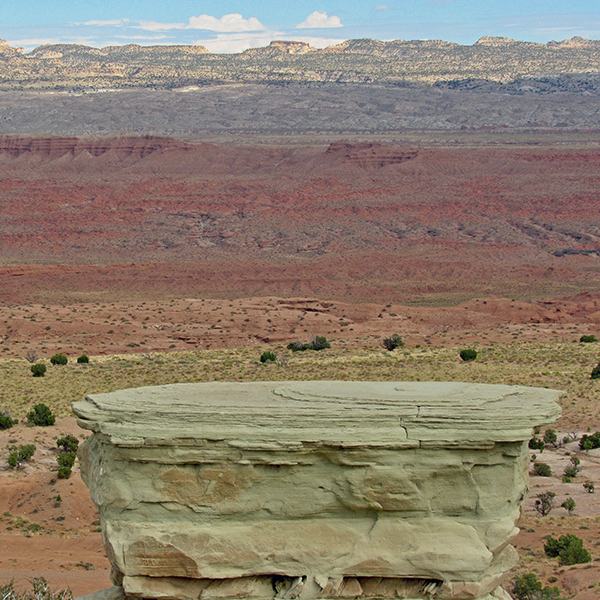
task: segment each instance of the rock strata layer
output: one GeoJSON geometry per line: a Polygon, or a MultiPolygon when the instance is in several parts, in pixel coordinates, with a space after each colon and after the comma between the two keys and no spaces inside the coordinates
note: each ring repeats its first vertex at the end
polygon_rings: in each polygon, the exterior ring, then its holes
{"type": "Polygon", "coordinates": [[[527,488],[528,442],[535,427],[553,422],[560,414],[557,391],[513,386],[453,383],[265,382],[183,384],[144,388],[90,396],[73,405],[81,426],[94,432],[80,450],[81,472],[99,509],[105,546],[113,567],[112,579],[131,598],[195,599],[200,598],[433,598],[462,600],[506,597],[499,584],[517,559],[510,542],[527,488]]]}

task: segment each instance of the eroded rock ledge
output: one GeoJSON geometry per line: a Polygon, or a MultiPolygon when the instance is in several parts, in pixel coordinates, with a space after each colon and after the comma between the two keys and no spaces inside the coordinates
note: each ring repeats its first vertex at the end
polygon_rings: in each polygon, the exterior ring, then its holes
{"type": "Polygon", "coordinates": [[[195,599],[200,598],[379,598],[444,599],[507,598],[499,584],[517,559],[510,542],[527,488],[528,442],[535,427],[553,422],[560,414],[557,391],[513,386],[454,383],[267,382],[180,384],[93,395],[73,405],[81,426],[93,432],[80,451],[82,474],[99,509],[105,546],[113,567],[112,579],[131,598],[195,599]]]}

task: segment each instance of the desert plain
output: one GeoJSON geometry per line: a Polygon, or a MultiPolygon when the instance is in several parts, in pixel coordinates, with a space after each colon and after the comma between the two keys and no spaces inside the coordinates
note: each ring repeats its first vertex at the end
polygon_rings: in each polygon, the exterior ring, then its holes
{"type": "MultiPolygon", "coordinates": [[[[14,580],[16,587],[27,588],[32,577],[44,576],[54,588],[69,587],[77,597],[109,586],[108,563],[102,547],[97,514],[76,467],[70,479],[57,479],[56,439],[67,432],[85,439],[70,412],[70,403],[89,393],[176,382],[322,379],[474,381],[538,386],[564,390],[562,418],[554,425],[560,440],[600,429],[600,384],[589,375],[600,359],[600,343],[580,343],[581,335],[600,335],[600,151],[593,131],[574,141],[537,144],[482,143],[478,132],[470,143],[420,143],[414,133],[410,140],[306,137],[302,143],[234,138],[226,143],[151,135],[71,136],[11,135],[0,138],[0,407],[20,422],[1,433],[0,583],[14,580]],[[38,402],[45,402],[59,418],[53,427],[27,427],[25,414],[38,402]],[[6,466],[9,446],[36,443],[35,457],[19,471],[6,466]],[[331,349],[293,353],[286,345],[297,340],[306,341],[326,335],[331,349]],[[399,334],[405,345],[391,352],[383,348],[383,338],[399,334]],[[49,367],[45,377],[33,378],[30,361],[42,361],[49,367]],[[458,352],[465,347],[477,349],[477,360],[463,363],[458,352]],[[67,366],[50,365],[49,357],[62,352],[70,358],[67,366]],[[276,352],[277,361],[265,364],[258,359],[266,349],[276,352]],[[82,353],[90,356],[87,365],[75,362],[82,353]]],[[[538,458],[552,466],[552,477],[533,476],[515,544],[521,555],[518,573],[534,572],[545,584],[558,585],[566,597],[589,600],[600,594],[600,496],[585,491],[583,481],[600,482],[600,450],[580,451],[577,441],[548,447],[538,458]],[[542,551],[546,535],[578,534],[593,557],[591,563],[562,568],[542,551]],[[544,518],[532,508],[536,493],[555,491],[558,506],[544,518]],[[561,477],[571,455],[580,458],[582,471],[568,484],[561,477]],[[559,506],[567,496],[577,501],[573,515],[559,506]]]]}

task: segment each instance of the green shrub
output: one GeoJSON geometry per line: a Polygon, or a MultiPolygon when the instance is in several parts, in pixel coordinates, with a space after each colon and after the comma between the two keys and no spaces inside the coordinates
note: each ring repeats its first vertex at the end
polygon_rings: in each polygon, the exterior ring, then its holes
{"type": "Polygon", "coordinates": [[[50,358],[50,361],[52,365],[65,365],[68,363],[68,359],[66,355],[64,354],[59,353],[54,355],[50,358]]]}
{"type": "Polygon", "coordinates": [[[27,420],[30,425],[41,426],[50,426],[54,425],[55,421],[55,417],[47,405],[41,403],[34,406],[27,415],[27,420]]]}
{"type": "Polygon", "coordinates": [[[546,477],[550,477],[552,474],[551,468],[548,464],[540,462],[535,462],[533,470],[534,475],[546,477]]]}
{"type": "Polygon", "coordinates": [[[558,540],[550,536],[544,546],[544,551],[548,557],[559,557],[559,565],[564,566],[591,562],[591,557],[588,551],[583,548],[583,540],[572,534],[567,534],[560,537],[558,540]]]}
{"type": "Polygon", "coordinates": [[[571,515],[576,507],[576,503],[574,499],[570,497],[568,497],[560,506],[566,510],[567,510],[568,514],[571,515]]]}
{"type": "Polygon", "coordinates": [[[330,344],[327,340],[325,336],[316,336],[309,344],[309,348],[313,350],[318,351],[330,348],[330,344]]]}
{"type": "Polygon", "coordinates": [[[556,493],[549,491],[545,492],[542,492],[536,495],[536,499],[534,503],[534,508],[540,515],[545,516],[553,510],[554,506],[554,500],[556,496],[556,493]]]}
{"type": "Polygon", "coordinates": [[[544,441],[536,436],[534,436],[529,442],[528,447],[531,449],[536,450],[540,450],[540,452],[543,452],[545,445],[544,441]]]}
{"type": "Polygon", "coordinates": [[[598,342],[598,339],[593,335],[582,335],[579,341],[582,343],[591,343],[598,342]]]}
{"type": "Polygon", "coordinates": [[[569,479],[575,478],[579,472],[577,467],[576,466],[572,464],[564,468],[564,476],[569,479]]]}
{"type": "Polygon", "coordinates": [[[71,467],[65,466],[61,466],[58,468],[57,475],[58,479],[68,479],[70,476],[72,471],[71,467]]]}
{"type": "Polygon", "coordinates": [[[542,583],[539,581],[534,573],[527,573],[516,578],[513,582],[512,592],[516,600],[561,600],[560,591],[558,587],[542,587],[542,583]]]}
{"type": "Polygon", "coordinates": [[[76,452],[79,445],[79,441],[76,437],[71,434],[66,434],[68,435],[62,437],[57,440],[57,447],[61,448],[67,452],[76,452]]]}
{"type": "Polygon", "coordinates": [[[591,379],[600,379],[600,363],[592,370],[591,375],[591,379]]]}
{"type": "Polygon", "coordinates": [[[265,350],[260,357],[260,362],[265,363],[276,362],[277,358],[275,353],[269,350],[265,350]]]}
{"type": "Polygon", "coordinates": [[[392,351],[397,348],[403,347],[404,343],[400,335],[394,333],[392,336],[383,340],[383,345],[387,350],[392,351]]]}
{"type": "Polygon", "coordinates": [[[30,369],[34,377],[44,377],[45,374],[47,369],[45,364],[41,363],[37,363],[32,365],[31,365],[30,369]]]}
{"type": "Polygon", "coordinates": [[[60,452],[57,456],[57,462],[60,467],[67,467],[71,468],[74,464],[77,453],[69,451],[70,452],[60,452]]]}
{"type": "Polygon", "coordinates": [[[552,429],[547,429],[544,434],[543,440],[546,445],[551,444],[555,446],[557,445],[558,439],[556,432],[552,429]]]}
{"type": "Polygon", "coordinates": [[[462,349],[460,352],[460,358],[464,361],[466,362],[475,360],[477,357],[477,351],[473,349],[462,349]]]}
{"type": "Polygon", "coordinates": [[[85,364],[89,363],[89,357],[85,354],[83,354],[77,358],[77,363],[80,364],[85,364]]]}
{"type": "Polygon", "coordinates": [[[36,448],[34,444],[28,444],[26,445],[20,445],[17,449],[13,447],[9,449],[10,453],[7,462],[8,466],[12,468],[17,468],[30,460],[33,456],[35,452],[36,448]]]}
{"type": "Polygon", "coordinates": [[[600,432],[596,432],[591,435],[584,434],[581,439],[579,443],[580,449],[585,450],[589,450],[593,449],[600,448],[600,432]]]}
{"type": "Polygon", "coordinates": [[[9,429],[13,427],[14,423],[11,417],[7,415],[1,414],[0,415],[0,430],[4,430],[9,429]]]}
{"type": "Polygon", "coordinates": [[[309,347],[309,346],[300,341],[295,341],[288,344],[287,349],[291,350],[294,352],[304,351],[310,348],[309,347]]]}
{"type": "Polygon", "coordinates": [[[583,484],[584,489],[589,493],[594,493],[595,489],[595,487],[594,483],[590,481],[587,481],[583,483],[583,484]]]}

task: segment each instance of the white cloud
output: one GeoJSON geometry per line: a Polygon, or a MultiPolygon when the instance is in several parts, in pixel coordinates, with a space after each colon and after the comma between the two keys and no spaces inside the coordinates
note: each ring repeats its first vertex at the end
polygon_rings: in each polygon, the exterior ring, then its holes
{"type": "Polygon", "coordinates": [[[389,6],[385,4],[380,4],[375,7],[375,11],[385,11],[389,10],[389,6]]]}
{"type": "Polygon", "coordinates": [[[234,13],[225,15],[220,18],[204,14],[196,17],[194,16],[190,17],[187,24],[183,23],[164,23],[149,21],[140,21],[135,27],[150,31],[156,31],[193,29],[213,31],[223,33],[233,33],[242,32],[263,31],[266,29],[257,18],[253,17],[246,19],[242,15],[234,13]]]}
{"type": "Polygon", "coordinates": [[[245,19],[241,14],[233,13],[225,15],[219,19],[210,15],[201,15],[197,17],[190,17],[187,28],[208,30],[227,33],[232,32],[242,32],[261,31],[266,29],[257,18],[252,17],[245,19]]]}
{"type": "Polygon", "coordinates": [[[298,29],[319,28],[330,28],[343,27],[343,26],[338,16],[328,16],[325,11],[315,11],[309,15],[305,21],[296,26],[298,29]]]}
{"type": "Polygon", "coordinates": [[[111,20],[92,20],[84,22],[76,23],[70,23],[70,25],[79,26],[115,26],[119,27],[122,26],[126,26],[132,22],[128,19],[113,19],[111,20]]]}
{"type": "Polygon", "coordinates": [[[164,23],[149,21],[141,21],[136,25],[131,27],[138,29],[142,29],[148,31],[163,31],[177,29],[185,29],[187,25],[180,23],[164,23]]]}

